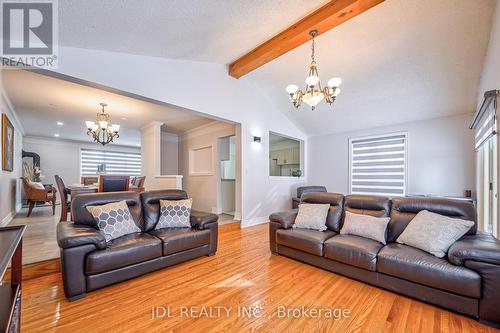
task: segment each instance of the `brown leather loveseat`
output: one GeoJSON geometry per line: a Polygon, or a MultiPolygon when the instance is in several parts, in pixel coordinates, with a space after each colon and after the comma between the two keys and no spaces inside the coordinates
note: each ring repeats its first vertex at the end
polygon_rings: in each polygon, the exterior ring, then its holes
{"type": "Polygon", "coordinates": [[[298,209],[272,214],[270,218],[270,244],[271,252],[289,257],[377,286],[474,317],[487,324],[499,327],[500,320],[500,242],[489,234],[477,232],[477,224],[463,237],[451,246],[445,258],[438,258],[428,253],[409,246],[396,243],[397,238],[416,214],[422,210],[428,210],[442,215],[476,221],[476,211],[472,203],[440,198],[389,198],[374,196],[343,195],[330,193],[304,193],[300,202],[313,203],[330,203],[330,208],[326,224],[328,229],[324,232],[313,230],[292,228],[298,209]],[[351,235],[343,235],[339,234],[343,221],[344,211],[360,214],[391,218],[387,230],[387,245],[362,237],[351,235]]]}
{"type": "Polygon", "coordinates": [[[139,193],[133,192],[115,192],[79,195],[72,202],[73,222],[60,222],[57,229],[57,239],[61,252],[61,267],[65,294],[68,299],[75,300],[84,297],[87,292],[153,271],[198,257],[214,255],[217,249],[218,225],[218,215],[192,211],[190,220],[192,228],[169,228],[154,230],[159,217],[159,200],[180,200],[188,197],[185,191],[177,190],[163,190],[139,193]],[[85,207],[95,205],[100,205],[125,200],[136,225],[140,228],[141,232],[126,235],[106,243],[104,236],[97,228],[96,222],[85,207]]]}

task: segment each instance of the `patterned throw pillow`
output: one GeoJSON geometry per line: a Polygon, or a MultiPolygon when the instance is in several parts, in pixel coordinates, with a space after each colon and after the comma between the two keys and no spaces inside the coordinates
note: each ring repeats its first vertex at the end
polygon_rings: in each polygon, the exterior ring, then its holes
{"type": "Polygon", "coordinates": [[[159,220],[154,230],[165,228],[191,227],[190,218],[191,209],[192,203],[192,198],[182,200],[160,200],[160,215],[159,220]]]}
{"type": "Polygon", "coordinates": [[[368,215],[357,214],[346,211],[343,226],[339,234],[347,234],[359,236],[375,240],[383,244],[386,244],[386,229],[390,219],[389,217],[382,218],[380,217],[375,217],[368,215]]]}
{"type": "Polygon", "coordinates": [[[141,231],[136,225],[132,217],[125,200],[123,201],[116,202],[98,206],[87,206],[86,208],[93,216],[99,228],[104,234],[106,241],[109,241],[125,235],[141,231]]]}
{"type": "Polygon", "coordinates": [[[475,222],[456,218],[452,218],[425,210],[422,210],[413,218],[402,233],[397,239],[397,243],[405,244],[422,250],[430,253],[437,257],[442,258],[447,254],[449,247],[465,234],[474,226],[475,222]]]}
{"type": "Polygon", "coordinates": [[[301,203],[299,207],[298,213],[294,223],[293,228],[313,229],[316,230],[323,231],[327,229],[326,224],[326,220],[330,206],[330,204],[309,204],[301,203]]]}

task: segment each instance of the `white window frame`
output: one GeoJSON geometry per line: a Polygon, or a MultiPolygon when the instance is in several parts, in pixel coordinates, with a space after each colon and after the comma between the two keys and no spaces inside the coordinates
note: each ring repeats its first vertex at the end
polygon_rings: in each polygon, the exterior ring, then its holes
{"type": "Polygon", "coordinates": [[[404,136],[404,169],[403,190],[403,194],[399,195],[400,194],[375,193],[369,195],[382,195],[390,197],[401,196],[408,196],[409,180],[409,133],[406,131],[402,131],[400,132],[381,133],[374,135],[358,137],[352,137],[348,139],[348,159],[349,161],[348,172],[349,194],[352,194],[352,184],[353,152],[353,141],[375,139],[383,137],[394,136],[404,136]]]}

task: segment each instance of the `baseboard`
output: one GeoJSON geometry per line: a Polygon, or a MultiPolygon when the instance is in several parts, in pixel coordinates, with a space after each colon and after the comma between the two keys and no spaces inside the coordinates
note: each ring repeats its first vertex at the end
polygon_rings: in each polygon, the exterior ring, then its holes
{"type": "Polygon", "coordinates": [[[235,212],[234,215],[233,219],[239,221],[241,221],[241,213],[237,212],[235,212]]]}
{"type": "Polygon", "coordinates": [[[223,213],[222,208],[214,207],[212,207],[212,213],[218,215],[222,214],[223,213]]]}
{"type": "Polygon", "coordinates": [[[264,224],[269,222],[269,220],[268,216],[263,216],[265,217],[258,217],[249,219],[245,219],[241,220],[240,225],[241,228],[244,228],[253,226],[261,224],[264,224]]]}
{"type": "Polygon", "coordinates": [[[11,212],[10,212],[1,220],[0,225],[2,227],[7,225],[11,222],[15,215],[11,212]]]}

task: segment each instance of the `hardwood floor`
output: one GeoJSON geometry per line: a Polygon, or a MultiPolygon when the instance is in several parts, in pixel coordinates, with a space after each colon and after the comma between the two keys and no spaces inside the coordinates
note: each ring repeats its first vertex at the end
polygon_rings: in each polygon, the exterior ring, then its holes
{"type": "Polygon", "coordinates": [[[24,332],[208,332],[498,332],[493,328],[483,325],[472,319],[359,282],[282,256],[271,256],[268,247],[268,225],[263,225],[242,229],[236,223],[220,227],[218,252],[215,256],[200,258],[87,294],[86,298],[70,303],[64,297],[60,272],[38,277],[31,271],[33,278],[24,282],[23,289],[22,326],[24,332]],[[303,306],[307,309],[350,309],[350,315],[337,320],[329,318],[305,318],[281,317],[280,305],[289,310],[298,309],[303,306]],[[254,307],[254,316],[242,316],[242,308],[254,307]],[[169,308],[171,317],[151,318],[155,308],[159,314],[166,314],[169,308]],[[192,311],[189,319],[184,307],[192,311]]]}
{"type": "Polygon", "coordinates": [[[27,208],[23,208],[8,225],[14,225],[25,224],[27,227],[23,239],[23,264],[30,264],[44,261],[52,259],[59,258],[59,248],[57,244],[56,233],[57,224],[59,223],[60,213],[60,207],[58,204],[55,215],[52,215],[52,207],[35,207],[30,217],[26,217],[27,208]]]}

